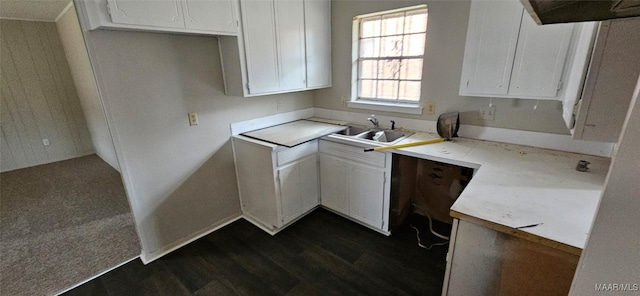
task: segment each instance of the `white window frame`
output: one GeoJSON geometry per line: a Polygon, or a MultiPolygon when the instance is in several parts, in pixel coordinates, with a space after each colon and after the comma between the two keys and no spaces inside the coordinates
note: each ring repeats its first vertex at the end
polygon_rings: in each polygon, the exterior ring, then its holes
{"type": "Polygon", "coordinates": [[[352,60],[351,99],[347,104],[348,107],[352,108],[391,112],[421,115],[423,110],[420,101],[414,102],[399,101],[395,102],[391,100],[377,100],[373,99],[359,98],[358,94],[359,84],[358,76],[359,66],[359,50],[360,28],[360,20],[374,16],[427,8],[426,4],[414,6],[361,15],[354,17],[352,28],[352,60]]]}

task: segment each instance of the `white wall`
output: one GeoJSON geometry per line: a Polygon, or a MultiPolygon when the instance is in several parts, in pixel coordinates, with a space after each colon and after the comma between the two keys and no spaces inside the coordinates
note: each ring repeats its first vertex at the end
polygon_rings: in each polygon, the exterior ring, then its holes
{"type": "Polygon", "coordinates": [[[153,260],[168,250],[239,216],[240,209],[230,137],[230,123],[279,113],[312,107],[312,94],[307,92],[251,98],[224,96],[220,59],[215,37],[136,32],[96,30],[84,32],[104,103],[119,159],[122,173],[143,248],[142,259],[153,260]],[[191,128],[188,124],[187,112],[197,111],[200,124],[191,128]],[[277,110],[277,99],[283,99],[283,109],[277,110]]]}
{"type": "Polygon", "coordinates": [[[569,133],[562,119],[562,104],[558,101],[540,101],[537,109],[533,110],[536,100],[504,99],[493,99],[493,103],[496,107],[495,121],[486,121],[478,120],[478,111],[481,106],[488,106],[490,98],[462,97],[458,95],[470,5],[470,1],[422,1],[400,0],[389,1],[379,0],[361,1],[333,0],[332,5],[332,22],[333,88],[317,91],[314,95],[314,106],[323,108],[363,113],[363,118],[372,113],[391,116],[435,120],[439,114],[451,111],[461,111],[461,123],[471,125],[500,127],[504,128],[564,134],[569,133]],[[356,15],[425,3],[428,5],[429,12],[422,89],[421,104],[428,102],[435,102],[436,110],[435,115],[407,115],[349,108],[342,106],[341,97],[349,97],[351,92],[351,38],[352,18],[356,15]]]}
{"type": "Polygon", "coordinates": [[[0,171],[7,171],[92,154],[93,148],[82,110],[58,34],[55,23],[45,22],[0,20],[2,51],[0,58],[0,65],[2,72],[0,104],[2,122],[1,129],[1,154],[0,171]],[[43,139],[49,139],[50,146],[43,145],[43,139]]]}
{"type": "Polygon", "coordinates": [[[640,172],[640,109],[640,78],[639,78],[622,134],[618,143],[618,150],[613,159],[607,178],[599,209],[596,215],[592,229],[577,269],[570,295],[610,295],[635,294],[640,293],[640,237],[640,183],[638,179],[640,172]],[[600,292],[595,290],[595,284],[617,284],[630,285],[634,292],[622,292],[618,291],[600,292]]]}
{"type": "Polygon", "coordinates": [[[117,170],[119,170],[115,151],[106,119],[89,59],[76,12],[75,7],[72,7],[60,18],[56,24],[69,66],[70,70],[85,117],[87,125],[96,154],[117,170]]]}

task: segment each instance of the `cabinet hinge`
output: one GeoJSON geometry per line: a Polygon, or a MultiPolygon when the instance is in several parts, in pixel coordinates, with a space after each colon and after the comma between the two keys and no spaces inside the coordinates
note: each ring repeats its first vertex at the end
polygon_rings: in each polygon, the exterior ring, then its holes
{"type": "Polygon", "coordinates": [[[469,84],[469,80],[467,80],[466,84],[467,88],[469,84]]]}
{"type": "Polygon", "coordinates": [[[561,79],[558,83],[557,87],[557,91],[559,91],[562,87],[562,85],[563,83],[561,79]]]}
{"type": "Polygon", "coordinates": [[[112,14],[111,9],[109,3],[106,3],[106,7],[108,14],[112,15],[110,14],[112,14]]]}

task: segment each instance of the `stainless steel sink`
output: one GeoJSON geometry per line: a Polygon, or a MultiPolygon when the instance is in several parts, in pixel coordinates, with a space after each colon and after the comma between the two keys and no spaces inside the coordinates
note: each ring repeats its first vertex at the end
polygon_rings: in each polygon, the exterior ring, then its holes
{"type": "Polygon", "coordinates": [[[376,143],[394,144],[398,142],[412,134],[413,133],[402,131],[392,130],[388,130],[373,128],[373,129],[364,127],[356,126],[350,126],[342,131],[333,134],[350,139],[376,143]],[[380,132],[384,133],[378,137],[375,135],[380,132]]]}
{"type": "Polygon", "coordinates": [[[369,129],[361,127],[353,126],[349,126],[348,128],[344,130],[337,133],[338,134],[348,136],[355,136],[359,134],[363,133],[369,130],[369,129]]]}
{"type": "Polygon", "coordinates": [[[394,131],[388,130],[376,131],[378,130],[371,130],[366,132],[356,135],[357,138],[376,141],[379,142],[385,142],[383,143],[393,142],[405,136],[405,134],[401,132],[394,131]],[[384,133],[383,134],[377,141],[374,137],[380,132],[384,133]]]}

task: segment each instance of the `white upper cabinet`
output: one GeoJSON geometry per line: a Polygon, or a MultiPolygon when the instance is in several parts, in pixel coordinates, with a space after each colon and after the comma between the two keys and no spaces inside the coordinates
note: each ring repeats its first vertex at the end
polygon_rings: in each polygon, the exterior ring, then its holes
{"type": "Polygon", "coordinates": [[[276,29],[276,34],[278,46],[279,78],[280,85],[279,89],[283,91],[292,90],[300,90],[306,88],[305,34],[304,11],[303,1],[279,0],[275,0],[276,29]]]}
{"type": "Polygon", "coordinates": [[[235,0],[209,0],[205,1],[201,0],[185,0],[182,2],[186,28],[199,30],[223,32],[233,35],[237,34],[238,28],[237,17],[235,8],[236,2],[235,0]]]}
{"type": "Polygon", "coordinates": [[[574,24],[561,24],[545,25],[544,28],[539,27],[529,15],[524,15],[522,19],[516,52],[515,56],[509,93],[515,96],[536,96],[552,98],[556,96],[557,92],[561,87],[560,83],[574,24]]]}
{"type": "Polygon", "coordinates": [[[305,22],[306,54],[307,88],[318,88],[331,86],[331,4],[330,0],[317,0],[313,1],[304,1],[305,22]]]}
{"type": "Polygon", "coordinates": [[[619,138],[640,73],[640,17],[604,21],[600,24],[587,75],[581,98],[576,101],[564,102],[567,106],[565,121],[572,130],[574,139],[617,143],[619,138]]]}
{"type": "Polygon", "coordinates": [[[304,10],[302,1],[280,0],[266,1],[242,0],[243,29],[247,68],[248,89],[251,94],[257,94],[301,90],[305,88],[306,71],[305,66],[304,10]]]}
{"type": "Polygon", "coordinates": [[[90,1],[77,1],[79,11],[87,21],[90,30],[102,28],[111,29],[138,30],[162,32],[185,33],[215,35],[238,35],[238,25],[237,0],[165,0],[143,1],[119,0],[94,0],[90,1]]]}
{"type": "Polygon", "coordinates": [[[476,94],[507,94],[519,30],[523,9],[519,3],[515,2],[485,1],[472,1],[463,67],[461,93],[476,94]]]}
{"type": "Polygon", "coordinates": [[[221,38],[220,42],[227,94],[239,96],[253,96],[307,90],[331,86],[331,56],[330,52],[331,42],[331,13],[329,0],[240,0],[240,8],[242,19],[241,38],[221,38]]]}
{"type": "Polygon", "coordinates": [[[184,28],[184,20],[182,7],[180,1],[176,0],[168,1],[141,1],[119,0],[107,0],[112,21],[115,23],[126,24],[151,26],[177,28],[184,28]]]}
{"type": "Polygon", "coordinates": [[[565,73],[565,63],[574,28],[574,24],[563,24],[538,26],[527,13],[523,13],[523,8],[519,1],[500,1],[474,0],[471,4],[471,8],[459,95],[541,99],[559,99],[559,91],[562,77],[565,73]]]}
{"type": "MultiPolygon", "coordinates": [[[[251,93],[266,93],[279,91],[278,57],[278,51],[276,41],[276,31],[274,9],[274,1],[250,1],[242,1],[242,11],[244,46],[244,52],[246,56],[246,63],[247,87],[251,93]]],[[[233,49],[231,54],[237,54],[233,49]]],[[[226,59],[224,62],[226,67],[227,62],[226,59]]]]}

